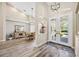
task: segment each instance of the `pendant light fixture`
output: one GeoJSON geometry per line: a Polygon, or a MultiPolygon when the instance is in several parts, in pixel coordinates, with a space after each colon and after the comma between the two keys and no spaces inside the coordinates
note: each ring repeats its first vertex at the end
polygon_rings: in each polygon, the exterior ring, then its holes
{"type": "Polygon", "coordinates": [[[60,7],[60,3],[56,2],[52,4],[51,5],[51,10],[53,11],[57,11],[60,7]]]}

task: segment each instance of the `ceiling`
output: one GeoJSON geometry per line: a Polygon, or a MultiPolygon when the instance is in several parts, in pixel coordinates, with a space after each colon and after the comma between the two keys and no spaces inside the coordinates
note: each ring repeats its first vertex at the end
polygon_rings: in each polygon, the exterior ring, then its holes
{"type": "Polygon", "coordinates": [[[9,2],[10,4],[21,11],[27,15],[35,16],[35,3],[33,2],[9,2]],[[32,9],[33,7],[33,11],[32,9]]]}
{"type": "MultiPolygon", "coordinates": [[[[35,7],[36,5],[35,4],[37,3],[33,2],[9,2],[9,3],[21,11],[27,15],[30,15],[33,16],[31,15],[35,16],[35,7]],[[33,7],[33,11],[32,9],[33,7]]],[[[61,11],[65,10],[70,9],[75,12],[77,3],[75,2],[60,2],[60,7],[59,11],[61,11]]],[[[45,2],[48,6],[50,9],[51,4],[55,3],[53,2],[45,2]]]]}
{"type": "MultiPolygon", "coordinates": [[[[60,11],[70,9],[73,11],[76,11],[77,2],[59,2],[60,4],[60,10],[59,8],[60,11]]],[[[48,3],[47,3],[50,8],[51,4],[55,3],[54,2],[50,2],[48,3]]]]}

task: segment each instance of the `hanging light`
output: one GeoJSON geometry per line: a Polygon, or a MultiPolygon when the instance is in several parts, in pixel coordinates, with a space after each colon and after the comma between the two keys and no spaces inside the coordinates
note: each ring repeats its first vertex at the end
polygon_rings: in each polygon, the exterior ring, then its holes
{"type": "Polygon", "coordinates": [[[56,3],[56,2],[52,4],[51,5],[51,10],[56,11],[60,8],[60,3],[56,3]]]}

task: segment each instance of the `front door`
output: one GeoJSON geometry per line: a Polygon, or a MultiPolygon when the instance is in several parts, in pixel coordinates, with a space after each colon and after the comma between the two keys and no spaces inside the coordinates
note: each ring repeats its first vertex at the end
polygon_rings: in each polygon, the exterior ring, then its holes
{"type": "Polygon", "coordinates": [[[72,37],[72,17],[71,16],[73,15],[69,14],[71,15],[68,14],[66,15],[60,16],[53,18],[52,17],[49,21],[49,35],[50,39],[49,37],[50,41],[58,43],[64,45],[68,46],[72,46],[72,40],[73,42],[72,37]]]}

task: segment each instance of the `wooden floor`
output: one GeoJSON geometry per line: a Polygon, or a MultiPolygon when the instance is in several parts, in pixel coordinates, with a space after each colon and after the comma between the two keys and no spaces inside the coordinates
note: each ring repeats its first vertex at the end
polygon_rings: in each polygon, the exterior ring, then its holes
{"type": "Polygon", "coordinates": [[[74,50],[68,47],[65,47],[61,45],[59,45],[52,43],[47,43],[37,48],[34,48],[33,46],[34,42],[32,41],[27,41],[23,39],[19,39],[21,40],[14,40],[8,41],[5,43],[6,42],[1,42],[0,45],[0,57],[74,57],[75,55],[74,51],[72,51],[74,50]]]}

